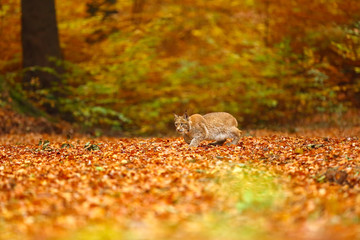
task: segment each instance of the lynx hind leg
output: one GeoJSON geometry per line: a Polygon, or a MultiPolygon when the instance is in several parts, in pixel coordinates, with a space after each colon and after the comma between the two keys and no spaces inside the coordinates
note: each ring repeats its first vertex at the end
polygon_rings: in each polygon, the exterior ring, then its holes
{"type": "Polygon", "coordinates": [[[239,128],[233,127],[230,132],[231,138],[233,138],[233,140],[229,143],[227,144],[230,145],[237,145],[237,144],[239,141],[241,137],[241,132],[242,134],[241,130],[237,129],[239,128]]]}
{"type": "Polygon", "coordinates": [[[225,143],[226,139],[218,141],[216,141],[208,144],[208,145],[215,146],[221,146],[225,143]]]}

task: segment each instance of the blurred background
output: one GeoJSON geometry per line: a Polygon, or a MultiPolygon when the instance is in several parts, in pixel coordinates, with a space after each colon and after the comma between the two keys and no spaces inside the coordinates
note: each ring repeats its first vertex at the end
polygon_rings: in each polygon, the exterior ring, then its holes
{"type": "Polygon", "coordinates": [[[87,0],[81,1],[55,0],[0,0],[0,115],[2,132],[11,132],[13,128],[24,126],[25,131],[36,130],[36,124],[43,126],[53,123],[70,124],[83,131],[90,131],[98,135],[107,132],[128,135],[170,135],[173,131],[173,113],[182,114],[186,109],[190,113],[203,113],[215,111],[227,111],[238,119],[240,128],[269,128],[286,127],[292,130],[295,126],[325,124],[356,124],[359,118],[360,94],[360,0],[354,0],[187,0],[87,0]]]}

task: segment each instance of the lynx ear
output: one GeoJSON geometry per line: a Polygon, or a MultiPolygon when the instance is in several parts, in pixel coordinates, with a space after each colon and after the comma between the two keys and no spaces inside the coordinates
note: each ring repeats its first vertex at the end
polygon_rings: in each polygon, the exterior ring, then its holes
{"type": "Polygon", "coordinates": [[[186,110],[183,116],[185,120],[188,120],[189,118],[187,111],[188,110],[186,110]]]}
{"type": "Polygon", "coordinates": [[[175,114],[173,114],[175,119],[178,119],[180,117],[178,115],[174,113],[175,114]]]}

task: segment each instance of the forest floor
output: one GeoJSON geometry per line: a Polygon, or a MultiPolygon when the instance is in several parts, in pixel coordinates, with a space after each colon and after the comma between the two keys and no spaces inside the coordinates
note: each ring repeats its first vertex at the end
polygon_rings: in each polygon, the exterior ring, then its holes
{"type": "Polygon", "coordinates": [[[61,135],[27,134],[0,135],[0,239],[217,239],[360,239],[360,152],[359,129],[353,128],[347,130],[331,129],[316,132],[311,131],[293,134],[263,131],[248,131],[237,146],[207,146],[205,142],[197,148],[189,148],[181,138],[91,138],[79,136],[68,139],[61,135]]]}

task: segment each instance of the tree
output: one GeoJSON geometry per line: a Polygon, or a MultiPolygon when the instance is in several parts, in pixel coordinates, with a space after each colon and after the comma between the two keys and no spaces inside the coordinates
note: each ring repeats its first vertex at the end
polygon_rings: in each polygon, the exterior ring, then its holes
{"type": "Polygon", "coordinates": [[[132,15],[132,22],[135,24],[140,24],[141,22],[141,14],[143,11],[144,6],[145,2],[144,0],[133,0],[132,15]]]}
{"type": "MultiPolygon", "coordinates": [[[[23,64],[23,68],[36,67],[44,67],[49,70],[52,69],[59,73],[63,70],[57,65],[54,60],[61,60],[61,51],[60,47],[56,17],[55,2],[54,0],[21,0],[22,14],[21,20],[22,28],[21,34],[22,40],[23,64]]],[[[24,87],[28,89],[35,88],[30,83],[32,78],[38,78],[39,83],[36,88],[42,89],[49,88],[60,81],[59,77],[51,71],[44,71],[44,69],[35,68],[27,70],[23,79],[24,87]]]]}

